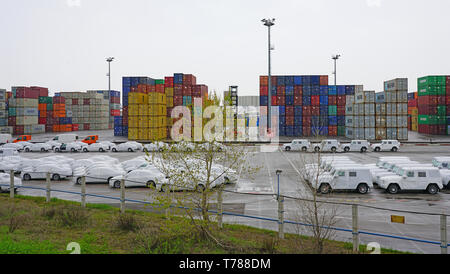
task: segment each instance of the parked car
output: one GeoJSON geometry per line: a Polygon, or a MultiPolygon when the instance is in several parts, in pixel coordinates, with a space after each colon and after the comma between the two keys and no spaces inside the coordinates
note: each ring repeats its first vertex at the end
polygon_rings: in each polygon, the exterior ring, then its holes
{"type": "Polygon", "coordinates": [[[157,141],[153,143],[144,145],[142,151],[145,152],[155,152],[157,151],[162,152],[170,149],[170,146],[166,143],[157,141]]]}
{"type": "Polygon", "coordinates": [[[313,146],[312,147],[314,152],[333,152],[333,153],[337,152],[340,146],[340,143],[336,140],[323,140],[321,143],[317,144],[313,144],[313,146]]]}
{"type": "MultiPolygon", "coordinates": [[[[25,150],[23,149],[27,146],[31,146],[32,144],[32,143],[25,141],[23,141],[21,142],[14,143],[19,146],[19,147],[18,151],[21,152],[25,150]]],[[[10,144],[6,144],[2,147],[6,147],[10,146],[10,144]]]]}
{"type": "Polygon", "coordinates": [[[115,165],[110,165],[107,164],[103,165],[97,165],[90,168],[85,169],[85,171],[81,174],[77,174],[76,183],[77,184],[81,184],[82,182],[82,177],[85,176],[86,183],[104,183],[109,184],[111,179],[117,176],[126,174],[125,173],[125,171],[121,168],[115,165]]]}
{"type": "Polygon", "coordinates": [[[139,150],[137,146],[136,145],[132,143],[126,142],[127,143],[123,143],[116,145],[112,146],[111,149],[112,152],[134,152],[139,150]]]}
{"type": "Polygon", "coordinates": [[[57,152],[81,152],[82,150],[82,146],[77,143],[74,142],[66,144],[64,143],[59,146],[54,148],[54,151],[57,152]]]}
{"type": "Polygon", "coordinates": [[[352,140],[351,143],[342,145],[342,150],[345,152],[360,152],[362,153],[367,152],[370,147],[370,143],[366,140],[352,140]]]}
{"type": "Polygon", "coordinates": [[[390,151],[395,152],[399,151],[401,144],[399,141],[395,140],[381,140],[383,141],[379,144],[373,144],[371,145],[371,149],[376,152],[386,151],[390,151]]]}
{"type": "Polygon", "coordinates": [[[9,143],[2,145],[1,148],[8,149],[13,149],[20,152],[21,151],[23,150],[23,146],[18,143],[9,143]]]}
{"type": "Polygon", "coordinates": [[[50,163],[46,162],[42,162],[42,164],[29,166],[23,168],[22,173],[22,178],[24,181],[35,180],[35,179],[42,180],[47,178],[47,173],[50,173],[50,179],[54,181],[58,181],[72,176],[72,168],[68,164],[50,163]]]}
{"type": "Polygon", "coordinates": [[[0,134],[0,145],[7,144],[7,143],[11,143],[11,142],[13,139],[11,134],[0,134]]]}
{"type": "Polygon", "coordinates": [[[98,139],[99,139],[98,135],[91,135],[87,136],[84,140],[83,138],[82,142],[87,144],[90,145],[96,143],[97,143],[98,139]]]}
{"type": "Polygon", "coordinates": [[[108,146],[108,150],[110,150],[115,144],[109,141],[101,141],[100,143],[105,145],[108,146]]]}
{"type": "Polygon", "coordinates": [[[141,143],[134,141],[129,141],[126,143],[136,146],[136,151],[142,151],[143,149],[143,145],[141,143]]]}
{"type": "Polygon", "coordinates": [[[301,151],[305,152],[308,151],[311,146],[311,143],[307,140],[294,140],[289,144],[287,144],[283,145],[283,150],[286,151],[301,151]]]}
{"type": "Polygon", "coordinates": [[[440,169],[450,169],[450,157],[434,157],[432,160],[432,165],[440,169]]]}
{"type": "Polygon", "coordinates": [[[13,142],[14,143],[27,142],[31,141],[32,138],[31,135],[21,135],[17,137],[13,142]]]}
{"type": "Polygon", "coordinates": [[[18,156],[19,153],[18,153],[17,149],[11,148],[6,148],[0,147],[0,158],[8,157],[13,156],[18,156]]]}
{"type": "Polygon", "coordinates": [[[79,139],[78,135],[74,134],[61,134],[56,136],[50,141],[52,141],[56,142],[60,144],[65,143],[69,143],[77,141],[79,139]]]}
{"type": "Polygon", "coordinates": [[[319,178],[318,185],[317,186],[313,184],[312,187],[322,194],[327,194],[334,190],[355,190],[361,194],[367,194],[373,187],[373,182],[372,176],[369,169],[365,167],[360,166],[358,167],[339,167],[335,169],[332,173],[328,174],[320,175],[319,178]]]}
{"type": "Polygon", "coordinates": [[[27,152],[48,152],[53,149],[52,148],[49,144],[45,143],[33,143],[35,144],[31,144],[24,147],[24,151],[27,152]]]}
{"type": "Polygon", "coordinates": [[[155,168],[148,168],[144,169],[133,170],[126,174],[116,176],[109,180],[110,187],[115,188],[120,188],[121,180],[124,179],[125,187],[146,187],[150,188],[150,187],[155,189],[160,190],[162,185],[168,181],[165,175],[155,168]]]}
{"type": "Polygon", "coordinates": [[[180,141],[182,142],[177,143],[172,146],[172,151],[185,152],[191,152],[196,150],[196,146],[194,143],[190,142],[180,141]]]}
{"type": "Polygon", "coordinates": [[[83,147],[83,152],[106,152],[109,148],[106,144],[98,143],[93,143],[91,144],[83,147]]]}
{"type": "Polygon", "coordinates": [[[400,191],[404,191],[419,190],[426,191],[431,194],[437,194],[443,188],[442,179],[438,168],[432,167],[405,167],[400,169],[399,169],[396,175],[392,176],[383,177],[378,185],[389,193],[392,194],[396,194],[400,191]]]}
{"type": "MultiPolygon", "coordinates": [[[[0,173],[0,192],[5,192],[5,191],[9,192],[10,190],[10,178],[11,180],[10,174],[6,173],[0,173]],[[2,185],[4,186],[1,186],[2,185]]],[[[22,186],[22,181],[20,178],[16,177],[14,179],[14,191],[17,191],[18,188],[22,186]]]]}
{"type": "Polygon", "coordinates": [[[199,145],[199,148],[205,151],[207,151],[211,150],[217,152],[222,152],[226,150],[227,149],[226,146],[218,142],[215,141],[210,143],[209,142],[199,145]]]}

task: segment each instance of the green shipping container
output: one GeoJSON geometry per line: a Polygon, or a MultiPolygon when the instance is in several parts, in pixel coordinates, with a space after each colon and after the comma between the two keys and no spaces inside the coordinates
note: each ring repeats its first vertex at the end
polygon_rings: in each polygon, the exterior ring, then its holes
{"type": "Polygon", "coordinates": [[[337,106],[329,106],[328,113],[329,116],[337,116],[337,106]]]}
{"type": "Polygon", "coordinates": [[[338,136],[345,136],[346,127],[344,126],[338,126],[338,136]]]}
{"type": "Polygon", "coordinates": [[[424,86],[431,86],[442,85],[446,85],[446,76],[425,76],[427,77],[422,77],[418,79],[418,85],[419,89],[424,86]]]}
{"type": "Polygon", "coordinates": [[[431,85],[427,85],[419,87],[418,92],[418,96],[436,95],[438,94],[438,90],[437,86],[431,85]]]}
{"type": "Polygon", "coordinates": [[[53,104],[52,103],[50,104],[51,103],[47,104],[47,111],[52,111],[53,109],[53,104]]]}
{"type": "Polygon", "coordinates": [[[446,116],[436,116],[436,124],[439,125],[446,125],[447,123],[447,121],[446,116]]]}
{"type": "Polygon", "coordinates": [[[433,115],[419,115],[418,120],[419,125],[436,125],[437,123],[437,116],[433,115]]]}
{"type": "Polygon", "coordinates": [[[16,115],[16,108],[9,108],[8,111],[8,115],[11,117],[15,117],[16,115]]]}
{"type": "Polygon", "coordinates": [[[165,84],[164,80],[155,80],[155,85],[165,84]]]}
{"type": "Polygon", "coordinates": [[[39,104],[52,104],[53,100],[52,102],[52,97],[39,97],[38,102],[39,100],[39,104]]]}
{"type": "Polygon", "coordinates": [[[446,116],[446,106],[438,106],[437,109],[437,115],[440,116],[446,116]]]}

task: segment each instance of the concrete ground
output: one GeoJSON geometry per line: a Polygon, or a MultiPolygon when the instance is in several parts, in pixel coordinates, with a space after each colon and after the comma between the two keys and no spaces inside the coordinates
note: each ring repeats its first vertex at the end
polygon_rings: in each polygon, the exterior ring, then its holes
{"type": "MultiPolygon", "coordinates": [[[[262,153],[259,146],[249,146],[243,148],[248,151],[247,158],[248,164],[260,169],[252,174],[243,174],[236,185],[227,186],[224,196],[224,211],[267,218],[277,219],[278,213],[278,206],[275,194],[279,190],[275,170],[283,170],[280,179],[280,193],[288,197],[285,202],[285,220],[296,222],[304,222],[305,212],[301,211],[306,206],[294,198],[309,198],[312,194],[308,186],[303,184],[299,179],[301,172],[300,168],[302,159],[310,157],[315,154],[293,152],[287,153],[279,150],[271,153],[262,153]]],[[[375,233],[380,233],[439,242],[440,238],[439,216],[397,212],[393,210],[404,210],[417,212],[441,214],[450,212],[450,190],[445,190],[434,196],[423,193],[401,193],[397,195],[390,195],[380,189],[374,189],[367,195],[344,192],[318,197],[323,200],[349,204],[356,203],[370,207],[359,207],[359,223],[361,231],[375,233]],[[395,224],[390,222],[391,215],[400,215],[406,217],[406,224],[395,224]]],[[[345,154],[355,161],[362,163],[376,163],[379,156],[408,156],[413,160],[425,163],[431,163],[432,158],[438,156],[450,156],[450,147],[434,145],[425,147],[405,144],[398,153],[353,153],[345,154]]],[[[360,234],[361,243],[378,242],[382,247],[425,254],[440,253],[439,245],[431,244],[360,234]]],[[[352,229],[351,205],[325,205],[324,210],[335,219],[334,227],[352,229]],[[336,211],[336,215],[329,213],[336,211]]],[[[224,222],[243,224],[261,228],[277,230],[279,226],[276,222],[232,216],[224,216],[224,222]]],[[[140,152],[132,153],[77,153],[64,155],[76,159],[87,158],[94,155],[108,155],[124,161],[144,154],[140,152]]],[[[126,190],[126,199],[151,201],[154,194],[147,188],[131,188],[126,190]]],[[[106,185],[88,185],[87,192],[91,194],[120,197],[119,190],[110,188],[106,185]]],[[[74,184],[74,179],[58,182],[52,182],[52,188],[67,191],[80,192],[80,186],[74,184]]],[[[52,192],[52,196],[63,199],[80,201],[80,196],[72,194],[52,192]]],[[[45,196],[45,190],[20,189],[19,194],[38,196],[45,196]]],[[[291,224],[286,224],[285,230],[294,233],[301,231],[305,234],[311,233],[303,227],[291,224]]],[[[88,202],[95,203],[106,203],[117,205],[118,201],[95,197],[88,197],[88,202]]],[[[351,242],[352,234],[347,232],[335,232],[335,239],[351,242]]],[[[50,155],[48,153],[22,153],[22,157],[37,158],[50,155]]],[[[24,182],[24,186],[34,186],[45,187],[45,181],[24,182]]],[[[135,204],[128,204],[129,207],[139,207],[135,204]]]]}

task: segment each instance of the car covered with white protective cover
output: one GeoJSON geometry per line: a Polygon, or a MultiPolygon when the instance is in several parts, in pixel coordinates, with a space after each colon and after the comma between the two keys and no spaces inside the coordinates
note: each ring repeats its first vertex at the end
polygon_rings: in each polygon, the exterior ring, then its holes
{"type": "Polygon", "coordinates": [[[286,151],[301,151],[305,152],[309,150],[311,146],[311,144],[308,140],[300,139],[295,139],[297,140],[293,140],[290,144],[284,144],[283,146],[283,150],[286,151]]]}
{"type": "Polygon", "coordinates": [[[92,166],[85,168],[78,168],[74,171],[74,175],[76,178],[76,183],[81,185],[83,176],[85,177],[86,183],[103,183],[108,184],[112,178],[117,176],[126,174],[126,172],[120,165],[116,165],[105,163],[97,163],[92,166]]]}
{"type": "Polygon", "coordinates": [[[338,151],[340,147],[340,143],[336,140],[324,140],[320,143],[311,145],[314,152],[332,152],[334,153],[338,151]]]}
{"type": "MultiPolygon", "coordinates": [[[[9,193],[10,189],[10,178],[11,180],[10,174],[4,173],[0,173],[0,192],[8,191],[9,193]]],[[[22,186],[22,181],[20,178],[16,177],[14,177],[14,189],[16,192],[18,188],[22,186]]]]}
{"type": "Polygon", "coordinates": [[[372,151],[376,152],[389,151],[395,152],[399,151],[401,144],[398,140],[382,140],[381,143],[377,144],[371,144],[370,148],[371,146],[372,151]]]}
{"type": "Polygon", "coordinates": [[[80,152],[82,151],[82,147],[80,144],[73,142],[71,143],[65,144],[61,144],[61,145],[54,148],[54,151],[57,152],[80,152]]]}
{"type": "Polygon", "coordinates": [[[35,180],[42,180],[47,178],[47,173],[50,173],[50,180],[58,181],[72,176],[72,169],[70,165],[66,163],[54,163],[42,161],[40,162],[34,162],[33,164],[29,165],[23,167],[21,174],[24,181],[35,180]]]}
{"type": "Polygon", "coordinates": [[[371,143],[366,140],[352,140],[351,143],[341,145],[341,149],[345,152],[359,152],[363,153],[368,151],[370,147],[371,143]]]}
{"type": "Polygon", "coordinates": [[[144,145],[142,151],[145,152],[162,152],[170,149],[170,148],[169,144],[162,142],[156,141],[156,142],[144,145]]]}
{"type": "Polygon", "coordinates": [[[93,143],[87,146],[84,146],[82,150],[84,152],[105,152],[109,150],[109,146],[105,144],[99,143],[93,143]]]}
{"type": "Polygon", "coordinates": [[[134,152],[139,151],[139,148],[135,144],[128,142],[124,143],[123,143],[116,145],[112,146],[111,149],[112,152],[134,152]]]}
{"type": "Polygon", "coordinates": [[[110,150],[115,144],[113,142],[107,141],[100,141],[99,143],[103,144],[107,146],[108,146],[108,150],[110,150]]]}
{"type": "Polygon", "coordinates": [[[389,194],[396,194],[400,191],[426,191],[431,194],[436,194],[443,189],[442,179],[438,168],[434,167],[419,167],[415,166],[413,167],[408,167],[400,168],[395,175],[383,177],[378,184],[379,187],[386,190],[389,194]]]}
{"type": "Polygon", "coordinates": [[[19,143],[9,143],[2,145],[1,148],[9,149],[13,149],[17,151],[21,151],[23,150],[23,146],[19,143]]]}
{"type": "Polygon", "coordinates": [[[52,150],[52,146],[46,143],[33,143],[35,144],[28,145],[24,147],[24,151],[27,152],[47,152],[52,150]]]}
{"type": "Polygon", "coordinates": [[[153,167],[154,168],[149,168],[133,170],[125,174],[113,177],[109,182],[110,187],[115,188],[120,188],[121,180],[124,179],[125,187],[144,187],[153,188],[161,191],[161,186],[168,183],[168,180],[164,174],[160,172],[157,168],[153,167]]]}
{"type": "Polygon", "coordinates": [[[334,190],[349,190],[356,191],[361,194],[367,194],[373,187],[373,182],[372,176],[368,168],[361,166],[356,166],[354,167],[338,167],[334,169],[332,173],[320,175],[317,184],[311,184],[311,186],[319,192],[323,194],[327,194],[334,190]]]}

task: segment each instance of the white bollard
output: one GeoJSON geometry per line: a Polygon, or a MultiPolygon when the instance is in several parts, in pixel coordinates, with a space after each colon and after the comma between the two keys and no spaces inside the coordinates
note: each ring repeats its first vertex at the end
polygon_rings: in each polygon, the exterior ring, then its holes
{"type": "Polygon", "coordinates": [[[86,177],[84,176],[82,177],[81,190],[81,204],[84,209],[86,206],[86,177]]]}
{"type": "Polygon", "coordinates": [[[10,198],[12,198],[13,199],[15,194],[14,191],[15,191],[14,188],[14,172],[12,169],[10,172],[10,198]]]}
{"type": "Polygon", "coordinates": [[[46,181],[46,202],[49,203],[51,199],[51,189],[50,178],[50,174],[51,173],[47,172],[46,181]]]}

